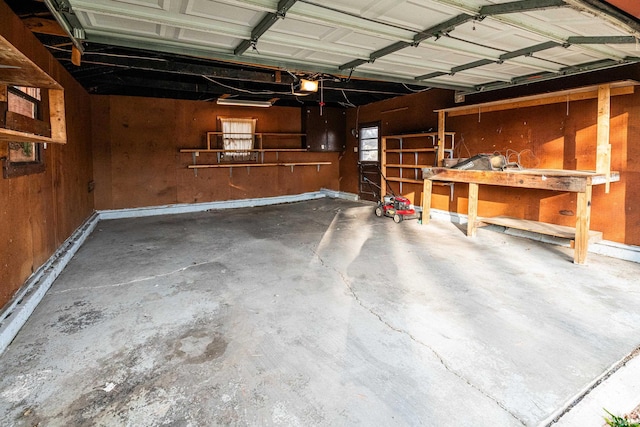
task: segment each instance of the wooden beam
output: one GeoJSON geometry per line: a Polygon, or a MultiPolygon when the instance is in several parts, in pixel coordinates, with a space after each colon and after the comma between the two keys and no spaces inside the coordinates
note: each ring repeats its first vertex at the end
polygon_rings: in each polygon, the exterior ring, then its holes
{"type": "Polygon", "coordinates": [[[0,64],[4,65],[0,69],[0,84],[16,85],[44,88],[60,89],[63,87],[26,56],[16,48],[4,37],[0,36],[0,64]]]}
{"type": "Polygon", "coordinates": [[[476,236],[477,228],[477,221],[478,199],[478,195],[479,185],[476,183],[469,183],[469,187],[468,206],[468,213],[467,236],[472,237],[476,236]]]}
{"type": "Polygon", "coordinates": [[[438,151],[437,166],[444,166],[445,133],[446,117],[446,111],[438,111],[438,151]]]}
{"type": "Polygon", "coordinates": [[[610,105],[611,89],[609,85],[600,85],[598,89],[597,135],[596,146],[596,172],[606,176],[605,192],[609,194],[610,186],[611,154],[610,133],[610,105]]]}
{"type": "Polygon", "coordinates": [[[44,121],[36,119],[16,113],[12,111],[6,111],[6,120],[4,128],[36,135],[51,137],[51,128],[49,124],[44,121]]]}
{"type": "Polygon", "coordinates": [[[445,168],[432,168],[425,177],[432,180],[454,182],[471,183],[522,188],[531,188],[570,192],[584,192],[587,184],[591,184],[591,179],[596,174],[587,172],[571,171],[544,170],[499,171],[460,170],[445,168]]]}
{"type": "Polygon", "coordinates": [[[73,47],[72,45],[71,61],[73,65],[77,66],[81,66],[81,62],[82,52],[74,45],[73,47]]]}
{"type": "Polygon", "coordinates": [[[584,191],[577,194],[577,208],[576,229],[574,255],[574,263],[579,264],[585,264],[588,250],[590,221],[592,189],[592,186],[588,185],[584,191]]]}
{"type": "MultiPolygon", "coordinates": [[[[483,113],[501,111],[512,109],[531,107],[562,103],[592,99],[598,99],[598,89],[593,87],[583,89],[577,89],[557,92],[550,94],[544,94],[490,102],[466,106],[454,107],[438,111],[445,111],[449,117],[477,114],[479,111],[483,113]]],[[[628,95],[634,93],[635,87],[630,81],[624,86],[611,85],[611,96],[628,95]]]]}
{"type": "Polygon", "coordinates": [[[28,29],[35,33],[44,34],[63,37],[68,38],[68,35],[65,31],[59,24],[56,20],[52,19],[47,19],[40,17],[33,16],[35,17],[25,17],[22,21],[28,29]]]}
{"type": "Polygon", "coordinates": [[[430,219],[431,202],[432,190],[433,183],[430,179],[425,179],[423,184],[422,203],[422,224],[426,224],[429,223],[430,219]]]}
{"type": "Polygon", "coordinates": [[[64,90],[57,90],[51,89],[48,91],[49,103],[49,116],[51,128],[51,138],[53,142],[65,144],[67,141],[65,107],[64,90]]]}

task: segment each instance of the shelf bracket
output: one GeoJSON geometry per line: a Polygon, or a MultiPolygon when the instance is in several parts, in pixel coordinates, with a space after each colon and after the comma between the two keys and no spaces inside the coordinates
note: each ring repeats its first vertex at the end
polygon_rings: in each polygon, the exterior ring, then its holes
{"type": "MultiPolygon", "coordinates": [[[[199,152],[193,152],[192,155],[193,161],[193,165],[197,165],[196,158],[199,154],[199,152]]],[[[198,175],[198,169],[196,168],[194,168],[194,176],[197,177],[198,175]]]]}

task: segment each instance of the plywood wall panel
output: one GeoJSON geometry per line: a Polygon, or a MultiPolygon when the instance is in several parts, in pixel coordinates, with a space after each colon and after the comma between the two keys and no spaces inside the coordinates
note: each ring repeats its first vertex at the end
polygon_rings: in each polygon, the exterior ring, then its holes
{"type": "Polygon", "coordinates": [[[358,129],[360,125],[379,122],[381,135],[392,135],[425,131],[432,129],[437,129],[437,114],[433,110],[453,105],[453,92],[442,90],[435,89],[386,100],[356,108],[351,108],[347,110],[346,145],[340,163],[340,190],[358,194],[358,153],[353,150],[358,146],[358,139],[351,134],[353,129],[358,129]]]}
{"type": "Polygon", "coordinates": [[[89,191],[88,185],[93,178],[91,135],[92,134],[90,97],[82,90],[77,93],[70,91],[65,91],[65,102],[67,118],[67,126],[68,140],[74,142],[60,147],[50,144],[48,149],[52,149],[54,179],[54,189],[56,200],[55,206],[56,210],[55,218],[58,226],[57,239],[58,245],[63,243],[86,219],[92,213],[94,206],[93,193],[89,191]]]}
{"type": "MultiPolygon", "coordinates": [[[[178,152],[182,148],[205,148],[207,131],[219,131],[219,117],[257,118],[256,132],[301,133],[301,109],[292,107],[250,108],[219,107],[212,102],[169,100],[126,97],[99,97],[94,100],[93,123],[94,135],[102,131],[94,145],[100,144],[94,155],[96,188],[100,188],[98,202],[101,209],[114,209],[182,203],[192,203],[275,196],[329,188],[338,190],[339,184],[338,154],[334,153],[279,153],[279,161],[284,162],[333,161],[333,166],[322,166],[319,173],[314,166],[295,166],[293,173],[287,167],[253,167],[248,170],[244,167],[212,169],[199,169],[197,174],[187,168],[193,161],[192,154],[178,152]]],[[[264,146],[270,148],[301,148],[301,138],[264,138],[264,146]]],[[[201,153],[196,159],[199,164],[214,163],[217,155],[210,153],[201,153]]],[[[265,162],[276,162],[275,153],[265,153],[265,162]]]]}
{"type": "Polygon", "coordinates": [[[113,205],[112,194],[112,174],[111,151],[111,127],[104,124],[109,123],[110,109],[109,96],[91,96],[92,120],[92,132],[93,172],[95,208],[98,210],[107,209],[113,205]]]}
{"type": "MultiPolygon", "coordinates": [[[[467,115],[447,118],[445,130],[456,132],[456,156],[465,157],[479,153],[499,152],[510,155],[511,161],[519,158],[524,167],[594,170],[596,161],[597,100],[582,101],[467,115]]],[[[640,94],[637,89],[635,94],[612,97],[610,138],[612,146],[612,170],[621,171],[621,182],[611,184],[611,192],[605,195],[604,186],[594,187],[591,229],[603,231],[605,239],[640,246],[640,145],[640,94]]],[[[428,92],[347,110],[347,146],[340,165],[341,191],[358,192],[357,155],[352,149],[357,146],[357,139],[350,135],[350,130],[357,127],[357,123],[380,122],[383,135],[423,130],[437,126],[431,110],[452,106],[451,92],[428,92]]],[[[493,187],[480,187],[479,216],[509,215],[539,221],[575,226],[576,200],[572,194],[493,187]]],[[[465,214],[467,206],[467,185],[455,184],[454,201],[450,200],[448,187],[433,186],[432,208],[465,214]]],[[[414,192],[413,187],[406,186],[408,192],[414,192]]],[[[420,201],[419,191],[415,199],[420,201]]]]}
{"type": "MultiPolygon", "coordinates": [[[[496,151],[506,154],[508,150],[518,152],[531,150],[539,162],[537,167],[585,170],[595,170],[597,104],[595,100],[583,101],[503,111],[494,113],[454,117],[447,120],[447,127],[458,132],[459,138],[472,154],[496,151]]],[[[628,161],[629,156],[637,155],[638,149],[637,144],[629,143],[630,134],[638,136],[638,126],[629,122],[637,111],[640,98],[638,94],[612,97],[611,143],[612,147],[612,169],[622,172],[622,182],[612,184],[610,194],[604,194],[604,187],[594,188],[591,228],[604,232],[605,239],[636,245],[640,244],[637,227],[640,217],[628,200],[638,200],[639,194],[624,196],[629,192],[634,192],[640,183],[633,180],[633,174],[639,169],[628,161]]],[[[576,201],[575,196],[550,192],[526,191],[511,189],[498,189],[480,196],[479,215],[490,216],[505,214],[515,206],[525,207],[518,217],[570,226],[575,226],[576,201]]],[[[524,164],[531,167],[536,164],[524,164]]]]}
{"type": "Polygon", "coordinates": [[[2,199],[0,206],[0,221],[1,233],[0,255],[2,262],[0,266],[0,301],[4,304],[20,286],[25,279],[30,275],[33,269],[33,241],[30,223],[31,207],[28,202],[30,189],[29,179],[22,177],[10,180],[0,180],[0,192],[2,199]]]}
{"type": "Polygon", "coordinates": [[[137,99],[126,97],[110,97],[110,126],[112,201],[114,209],[138,206],[162,205],[175,203],[177,198],[176,177],[176,159],[178,154],[175,148],[176,130],[176,101],[164,99],[137,99]]]}
{"type": "MultiPolygon", "coordinates": [[[[0,307],[4,306],[34,271],[42,265],[71,234],[93,212],[93,195],[88,192],[87,185],[92,178],[91,127],[90,99],[87,93],[49,53],[4,3],[0,0],[0,36],[6,39],[38,66],[64,87],[66,104],[67,145],[49,144],[45,152],[45,172],[11,179],[0,179],[0,257],[0,307]]],[[[0,143],[0,156],[6,155],[7,149],[6,143],[0,143]]]]}

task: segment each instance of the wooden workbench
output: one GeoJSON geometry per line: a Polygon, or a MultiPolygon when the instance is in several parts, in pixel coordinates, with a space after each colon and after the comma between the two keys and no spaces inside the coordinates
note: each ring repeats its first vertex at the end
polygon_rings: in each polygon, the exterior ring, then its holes
{"type": "Polygon", "coordinates": [[[574,262],[578,264],[585,264],[589,240],[590,215],[592,191],[592,186],[619,181],[620,177],[618,172],[602,173],[548,169],[533,169],[498,171],[461,170],[437,167],[424,170],[423,217],[423,223],[427,223],[430,218],[431,198],[433,181],[464,183],[469,183],[468,217],[467,234],[470,238],[475,236],[479,221],[477,214],[479,184],[488,185],[551,190],[577,193],[577,214],[575,234],[575,241],[574,262]]]}

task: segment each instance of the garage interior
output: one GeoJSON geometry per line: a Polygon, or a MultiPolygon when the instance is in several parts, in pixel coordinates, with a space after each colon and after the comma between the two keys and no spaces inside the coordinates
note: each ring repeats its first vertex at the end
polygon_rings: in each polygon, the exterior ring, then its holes
{"type": "Polygon", "coordinates": [[[637,275],[640,271],[640,147],[635,141],[639,131],[640,9],[633,1],[559,0],[511,1],[466,0],[321,2],[309,0],[133,0],[88,2],[83,0],[5,1],[0,1],[0,155],[2,159],[0,277],[0,418],[9,425],[603,425],[607,410],[618,415],[640,413],[637,275]],[[407,197],[423,218],[398,221],[374,216],[375,203],[388,194],[407,197]],[[459,170],[449,166],[481,153],[500,153],[514,168],[502,171],[459,170]]]}

